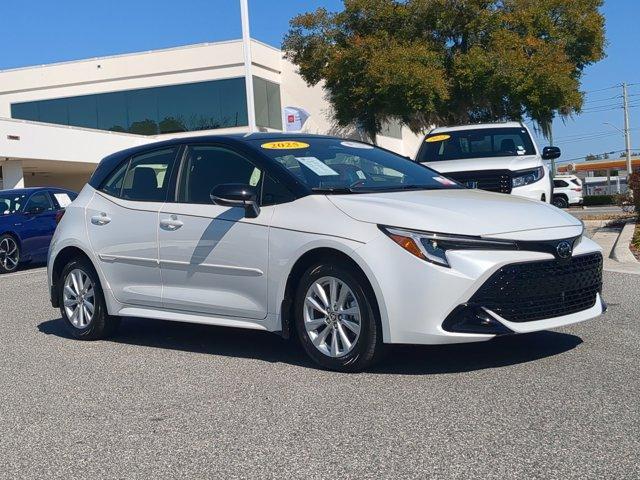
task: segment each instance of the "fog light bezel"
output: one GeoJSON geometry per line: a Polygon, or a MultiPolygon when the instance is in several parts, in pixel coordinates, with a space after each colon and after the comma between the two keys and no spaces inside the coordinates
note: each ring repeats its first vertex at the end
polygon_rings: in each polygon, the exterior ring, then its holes
{"type": "Polygon", "coordinates": [[[513,334],[514,332],[499,321],[494,317],[485,309],[478,305],[466,303],[458,306],[449,314],[442,324],[443,330],[452,333],[479,334],[499,336],[513,334]]]}

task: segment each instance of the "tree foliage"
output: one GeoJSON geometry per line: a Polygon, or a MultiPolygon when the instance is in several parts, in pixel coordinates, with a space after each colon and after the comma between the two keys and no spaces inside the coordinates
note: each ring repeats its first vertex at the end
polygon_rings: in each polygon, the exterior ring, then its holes
{"type": "Polygon", "coordinates": [[[323,82],[339,126],[359,126],[373,139],[385,122],[394,119],[418,132],[434,124],[450,124],[532,117],[546,135],[555,115],[565,117],[581,111],[583,96],[579,89],[584,68],[604,57],[604,20],[599,10],[603,0],[344,0],[344,11],[330,12],[323,8],[293,18],[284,43],[285,54],[298,68],[306,82],[313,85],[323,82]]]}

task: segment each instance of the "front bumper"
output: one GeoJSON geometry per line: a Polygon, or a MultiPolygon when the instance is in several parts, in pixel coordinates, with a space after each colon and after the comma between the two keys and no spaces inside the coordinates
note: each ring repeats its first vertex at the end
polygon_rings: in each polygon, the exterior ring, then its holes
{"type": "MultiPolygon", "coordinates": [[[[486,341],[506,333],[524,333],[560,327],[597,317],[604,312],[605,308],[599,293],[595,305],[570,314],[524,322],[513,322],[505,319],[493,312],[488,312],[496,323],[497,330],[487,329],[484,334],[479,330],[449,331],[443,323],[458,307],[471,303],[474,295],[489,278],[504,266],[512,264],[553,260],[553,255],[541,252],[517,251],[451,251],[447,254],[451,268],[437,266],[418,259],[398,246],[384,235],[359,248],[356,252],[369,268],[368,274],[371,279],[380,309],[384,339],[386,343],[427,344],[444,344],[486,341]]],[[[602,251],[600,247],[588,238],[584,238],[575,248],[574,257],[602,251]]]]}
{"type": "Polygon", "coordinates": [[[538,181],[529,185],[513,188],[511,194],[521,197],[539,201],[542,201],[543,197],[545,202],[550,203],[551,201],[551,188],[546,176],[538,181]]]}

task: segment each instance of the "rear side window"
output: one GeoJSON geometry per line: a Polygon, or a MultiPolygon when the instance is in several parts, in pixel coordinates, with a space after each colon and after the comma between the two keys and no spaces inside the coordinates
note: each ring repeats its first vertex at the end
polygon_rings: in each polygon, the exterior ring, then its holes
{"type": "Polygon", "coordinates": [[[103,183],[100,190],[110,195],[128,200],[148,202],[163,202],[166,198],[172,169],[175,162],[177,147],[172,147],[135,156],[118,167],[103,183]]]}
{"type": "Polygon", "coordinates": [[[29,200],[26,206],[26,212],[36,213],[45,212],[54,210],[53,204],[48,193],[46,192],[39,192],[32,195],[29,200]]]}
{"type": "Polygon", "coordinates": [[[568,186],[569,186],[565,181],[561,180],[554,180],[554,187],[560,188],[564,188],[568,186]]]}

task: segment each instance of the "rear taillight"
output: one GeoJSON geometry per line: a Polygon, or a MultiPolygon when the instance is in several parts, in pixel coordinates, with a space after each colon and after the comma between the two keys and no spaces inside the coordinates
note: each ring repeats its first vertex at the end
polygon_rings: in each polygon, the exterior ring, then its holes
{"type": "Polygon", "coordinates": [[[55,220],[57,226],[58,225],[62,219],[65,213],[65,211],[66,210],[62,209],[56,212],[55,220]]]}
{"type": "Polygon", "coordinates": [[[578,192],[582,192],[582,188],[573,188],[570,190],[578,192]]]}

